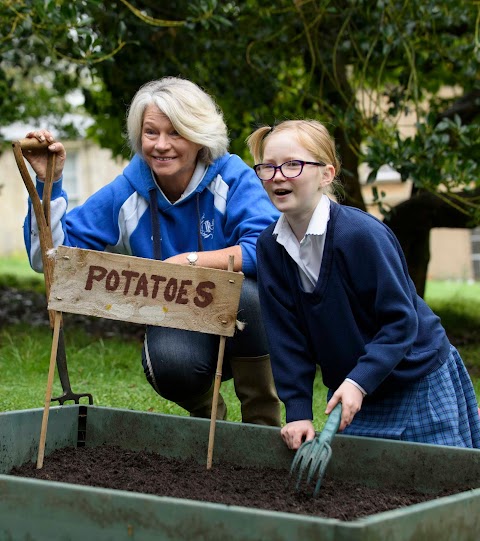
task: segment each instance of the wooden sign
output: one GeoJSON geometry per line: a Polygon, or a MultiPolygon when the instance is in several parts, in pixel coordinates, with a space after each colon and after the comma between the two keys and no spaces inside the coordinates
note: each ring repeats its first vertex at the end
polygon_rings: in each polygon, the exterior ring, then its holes
{"type": "Polygon", "coordinates": [[[48,308],[57,311],[88,315],[143,324],[171,327],[225,336],[234,336],[235,326],[243,277],[242,273],[185,265],[177,265],[154,260],[103,252],[60,246],[55,251],[54,257],[55,261],[53,281],[49,297],[48,308]]]}

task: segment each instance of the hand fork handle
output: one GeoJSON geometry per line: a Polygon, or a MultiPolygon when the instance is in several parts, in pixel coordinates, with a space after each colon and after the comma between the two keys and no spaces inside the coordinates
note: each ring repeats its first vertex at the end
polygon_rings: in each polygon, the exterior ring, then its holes
{"type": "Polygon", "coordinates": [[[342,405],[340,401],[334,408],[329,415],[326,423],[322,431],[317,437],[320,443],[326,442],[331,443],[335,435],[338,431],[340,425],[342,413],[342,405]]]}

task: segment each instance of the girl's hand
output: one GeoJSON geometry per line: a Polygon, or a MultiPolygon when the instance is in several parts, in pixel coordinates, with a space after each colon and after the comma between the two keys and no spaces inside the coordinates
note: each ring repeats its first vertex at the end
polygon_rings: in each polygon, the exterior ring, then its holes
{"type": "Polygon", "coordinates": [[[295,450],[299,448],[304,441],[312,440],[315,436],[315,430],[311,420],[301,420],[288,423],[281,430],[281,435],[288,448],[295,450]]]}
{"type": "Polygon", "coordinates": [[[26,138],[35,138],[40,142],[45,142],[49,143],[48,150],[40,149],[37,151],[24,151],[25,159],[29,162],[35,173],[40,180],[45,180],[47,167],[48,152],[52,152],[56,154],[55,167],[53,180],[56,181],[62,176],[66,155],[65,147],[60,142],[56,142],[53,136],[48,130],[40,129],[26,134],[26,138]]]}
{"type": "Polygon", "coordinates": [[[339,429],[340,432],[349,426],[353,420],[354,416],[360,411],[363,401],[364,396],[360,389],[348,381],[344,381],[335,392],[327,405],[325,413],[329,414],[340,401],[342,404],[342,417],[339,429]]]}

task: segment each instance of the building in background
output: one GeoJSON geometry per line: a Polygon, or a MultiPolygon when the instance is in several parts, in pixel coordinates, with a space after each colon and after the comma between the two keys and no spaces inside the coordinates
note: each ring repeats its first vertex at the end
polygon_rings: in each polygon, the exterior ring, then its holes
{"type": "MultiPolygon", "coordinates": [[[[480,280],[480,228],[473,229],[445,228],[433,228],[430,235],[430,248],[431,256],[428,269],[428,279],[441,280],[454,280],[465,281],[480,280]]],[[[411,185],[410,181],[401,182],[400,174],[389,166],[385,165],[379,169],[375,183],[366,185],[366,181],[369,171],[367,167],[361,166],[360,174],[363,196],[369,212],[381,219],[381,215],[373,199],[372,188],[374,185],[379,192],[385,192],[383,200],[385,204],[392,207],[409,198],[411,190],[411,185]]]]}

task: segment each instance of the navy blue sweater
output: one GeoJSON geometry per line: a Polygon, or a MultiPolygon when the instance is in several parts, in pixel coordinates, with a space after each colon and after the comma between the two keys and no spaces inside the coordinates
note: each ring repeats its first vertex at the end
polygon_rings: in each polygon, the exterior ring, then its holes
{"type": "Polygon", "coordinates": [[[364,400],[376,400],[392,389],[397,389],[423,377],[440,366],[447,359],[450,344],[439,319],[417,294],[409,274],[403,253],[396,237],[388,227],[371,215],[357,209],[332,202],[320,274],[314,290],[310,293],[303,291],[297,265],[272,234],[275,224],[268,227],[261,235],[257,243],[258,277],[262,314],[269,342],[273,373],[279,396],[286,406],[287,422],[313,418],[312,407],[313,384],[317,364],[321,369],[323,383],[335,391],[348,376],[369,393],[364,400]]]}

